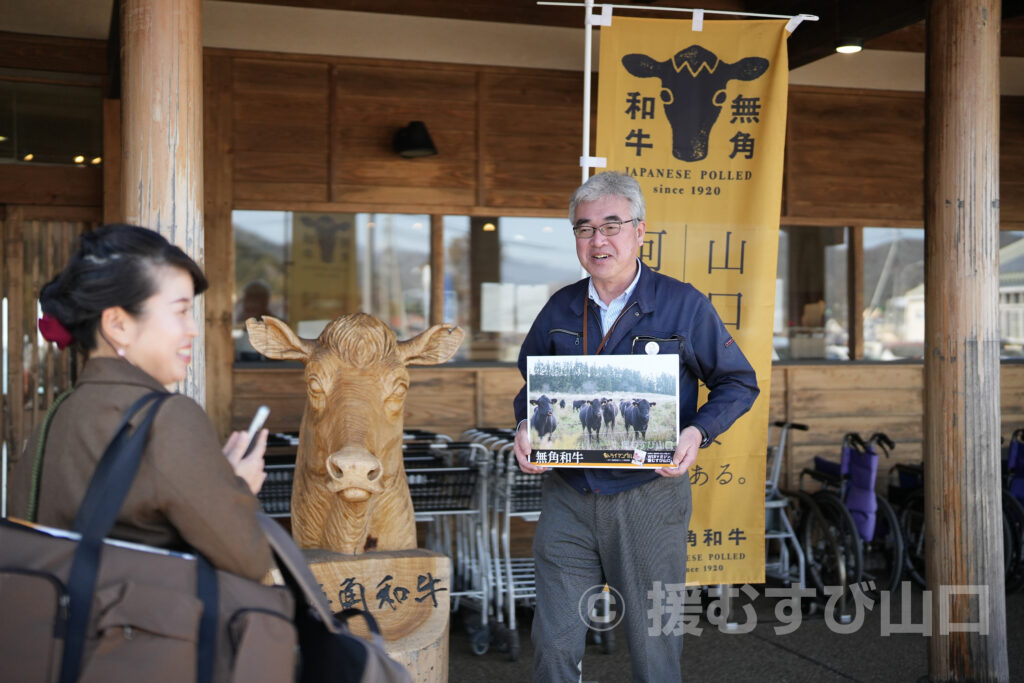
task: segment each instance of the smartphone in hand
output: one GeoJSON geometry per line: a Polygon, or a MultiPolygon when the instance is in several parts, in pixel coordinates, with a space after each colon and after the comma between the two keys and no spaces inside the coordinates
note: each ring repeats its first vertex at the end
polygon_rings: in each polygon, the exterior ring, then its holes
{"type": "Polygon", "coordinates": [[[248,428],[246,435],[246,449],[243,455],[243,459],[250,454],[257,440],[257,436],[268,418],[271,409],[265,405],[261,405],[257,410],[251,423],[248,428]]]}

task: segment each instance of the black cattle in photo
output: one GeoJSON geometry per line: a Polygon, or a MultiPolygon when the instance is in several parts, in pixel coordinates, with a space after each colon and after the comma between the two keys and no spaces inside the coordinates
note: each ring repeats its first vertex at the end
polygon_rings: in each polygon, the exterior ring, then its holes
{"type": "Polygon", "coordinates": [[[553,413],[553,399],[549,399],[546,395],[541,395],[537,400],[530,400],[530,404],[535,406],[530,425],[538,434],[542,441],[546,436],[551,438],[557,426],[557,420],[553,413]]]}
{"type": "Polygon", "coordinates": [[[566,404],[565,403],[564,399],[563,399],[559,401],[559,404],[560,408],[564,409],[566,404]]]}
{"type": "Polygon", "coordinates": [[[588,403],[586,400],[575,400],[571,403],[574,410],[579,411],[582,407],[588,403]]]}
{"type": "Polygon", "coordinates": [[[746,57],[731,64],[719,59],[715,54],[699,45],[693,45],[681,50],[669,59],[658,61],[645,54],[635,53],[622,56],[622,64],[631,75],[641,78],[653,77],[660,79],[663,107],[672,131],[672,153],[675,158],[689,162],[699,161],[707,157],[709,134],[727,100],[726,85],[731,80],[751,81],[761,76],[769,67],[769,60],[759,57],[746,57]]]}
{"type": "Polygon", "coordinates": [[[602,423],[601,404],[601,400],[596,398],[589,401],[585,401],[580,410],[580,421],[587,436],[592,439],[595,434],[600,440],[600,431],[602,423]]]}
{"type": "Polygon", "coordinates": [[[634,435],[638,436],[642,439],[646,439],[646,434],[650,417],[650,408],[656,404],[656,402],[649,402],[645,399],[635,399],[626,405],[623,410],[623,418],[625,425],[625,429],[628,437],[630,429],[634,430],[634,435]]]}
{"type": "Polygon", "coordinates": [[[607,434],[609,433],[614,429],[618,410],[613,400],[606,399],[602,399],[602,411],[607,434]]]}

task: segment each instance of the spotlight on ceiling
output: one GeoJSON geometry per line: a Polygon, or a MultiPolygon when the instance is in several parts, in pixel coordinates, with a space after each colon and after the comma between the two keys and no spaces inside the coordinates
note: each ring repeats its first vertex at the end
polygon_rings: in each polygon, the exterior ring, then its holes
{"type": "Polygon", "coordinates": [[[395,133],[393,142],[395,153],[405,158],[416,158],[436,155],[438,152],[423,121],[412,121],[406,126],[400,129],[395,133]]]}
{"type": "Polygon", "coordinates": [[[837,41],[835,45],[835,51],[842,54],[852,54],[860,52],[863,48],[862,39],[851,38],[837,41]]]}

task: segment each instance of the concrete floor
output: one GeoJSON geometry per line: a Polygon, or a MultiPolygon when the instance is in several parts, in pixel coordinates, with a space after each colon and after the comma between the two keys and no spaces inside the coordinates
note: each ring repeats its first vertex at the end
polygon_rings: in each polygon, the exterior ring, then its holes
{"type": "MultiPolygon", "coordinates": [[[[803,618],[798,629],[785,635],[775,634],[780,625],[774,614],[777,599],[763,597],[764,586],[755,586],[758,596],[751,604],[757,616],[757,625],[748,633],[739,634],[723,632],[702,617],[700,634],[684,636],[683,677],[690,681],[778,681],[818,683],[830,681],[915,682],[928,673],[926,638],[918,634],[882,634],[881,604],[866,612],[862,626],[846,636],[835,632],[820,612],[803,618]]],[[[530,609],[521,609],[519,629],[521,653],[518,661],[510,661],[508,655],[493,647],[481,656],[474,655],[460,614],[454,615],[451,629],[449,682],[496,683],[530,681],[533,651],[529,636],[530,609]]],[[[605,655],[599,645],[589,644],[583,664],[583,681],[618,682],[631,680],[629,657],[623,634],[616,628],[614,652],[605,655]]],[[[1007,635],[1010,681],[1024,681],[1024,591],[1006,597],[1007,635]]],[[[919,588],[910,592],[912,617],[919,623],[923,594],[919,588]]],[[[896,596],[888,623],[902,623],[901,610],[896,596]]],[[[746,619],[741,611],[735,613],[740,620],[746,619]]],[[[742,611],[743,598],[735,606],[742,611]]]]}

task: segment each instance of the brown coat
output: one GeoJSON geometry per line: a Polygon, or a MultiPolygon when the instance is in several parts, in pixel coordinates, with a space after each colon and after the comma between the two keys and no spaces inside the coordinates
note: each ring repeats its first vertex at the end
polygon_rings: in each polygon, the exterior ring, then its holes
{"type": "MultiPolygon", "coordinates": [[[[206,556],[215,567],[254,579],[262,578],[271,565],[270,550],[254,514],[259,504],[244,482],[234,474],[207,416],[198,403],[178,394],[166,400],[157,412],[138,472],[110,536],[163,548],[182,549],[190,545],[206,556]]],[[[124,413],[136,399],[151,391],[164,389],[154,378],[122,359],[96,358],[87,362],[70,397],[57,409],[47,437],[37,519],[40,524],[70,529],[95,468],[124,413]]],[[[26,517],[32,465],[38,436],[36,431],[13,472],[9,512],[12,517],[26,517]]],[[[132,420],[135,425],[142,420],[141,414],[132,420]]]]}

